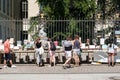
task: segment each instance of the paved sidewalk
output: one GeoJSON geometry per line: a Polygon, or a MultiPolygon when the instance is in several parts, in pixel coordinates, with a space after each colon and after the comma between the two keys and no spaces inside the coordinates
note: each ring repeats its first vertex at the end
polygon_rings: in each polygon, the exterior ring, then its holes
{"type": "Polygon", "coordinates": [[[118,74],[4,74],[0,75],[0,80],[120,80],[120,75],[118,74]]]}
{"type": "Polygon", "coordinates": [[[0,67],[2,67],[2,69],[0,69],[0,74],[12,74],[10,73],[14,74],[18,73],[16,74],[30,74],[28,73],[33,74],[37,74],[35,73],[40,74],[38,73],[43,74],[86,74],[90,73],[94,74],[99,73],[120,73],[120,64],[117,64],[113,67],[108,67],[108,65],[106,64],[93,65],[89,64],[82,64],[81,66],[77,67],[70,68],[64,69],[63,70],[62,64],[59,64],[54,67],[49,67],[47,64],[43,67],[39,67],[34,64],[16,64],[17,67],[16,68],[12,68],[8,67],[9,68],[3,68],[3,64],[0,64],[0,67]]]}

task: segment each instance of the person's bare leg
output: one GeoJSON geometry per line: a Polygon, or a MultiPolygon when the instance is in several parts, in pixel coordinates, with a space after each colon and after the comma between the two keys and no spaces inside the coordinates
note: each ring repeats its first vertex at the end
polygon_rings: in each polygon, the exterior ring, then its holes
{"type": "Polygon", "coordinates": [[[79,58],[77,54],[77,66],[79,66],[79,58]]]}
{"type": "Polygon", "coordinates": [[[56,60],[55,59],[55,55],[53,55],[53,61],[55,67],[56,60]]]}
{"type": "Polygon", "coordinates": [[[68,62],[69,67],[71,67],[71,58],[68,62]]]}
{"type": "Polygon", "coordinates": [[[74,56],[75,64],[76,66],[76,56],[74,56]]]}
{"type": "Polygon", "coordinates": [[[6,66],[6,60],[4,60],[4,66],[6,66]]]}
{"type": "Polygon", "coordinates": [[[65,65],[69,63],[71,59],[71,57],[67,59],[64,64],[65,65]]]}
{"type": "Polygon", "coordinates": [[[12,67],[13,62],[12,64],[12,60],[10,60],[10,64],[12,67]]]}
{"type": "Polygon", "coordinates": [[[111,58],[112,56],[112,66],[114,66],[114,54],[112,54],[111,58]]]}
{"type": "Polygon", "coordinates": [[[110,62],[111,58],[110,54],[108,54],[108,66],[110,66],[110,62]]]}
{"type": "Polygon", "coordinates": [[[110,56],[108,56],[108,67],[110,64],[110,56]]]}
{"type": "Polygon", "coordinates": [[[77,54],[75,54],[75,65],[76,67],[78,63],[77,54]]]}
{"type": "Polygon", "coordinates": [[[52,64],[52,58],[53,54],[52,56],[52,51],[49,51],[50,57],[50,67],[52,64]]]}
{"type": "Polygon", "coordinates": [[[50,56],[50,67],[52,63],[52,56],[50,56]]]}

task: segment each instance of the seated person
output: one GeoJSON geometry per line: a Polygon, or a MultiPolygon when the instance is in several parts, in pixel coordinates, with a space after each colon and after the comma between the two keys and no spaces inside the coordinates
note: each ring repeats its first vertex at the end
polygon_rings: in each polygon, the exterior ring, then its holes
{"type": "Polygon", "coordinates": [[[27,44],[25,46],[26,50],[28,48],[31,48],[31,46],[30,42],[27,42],[27,44]]]}
{"type": "Polygon", "coordinates": [[[85,46],[89,46],[90,44],[90,40],[88,39],[87,38],[85,46]]]}

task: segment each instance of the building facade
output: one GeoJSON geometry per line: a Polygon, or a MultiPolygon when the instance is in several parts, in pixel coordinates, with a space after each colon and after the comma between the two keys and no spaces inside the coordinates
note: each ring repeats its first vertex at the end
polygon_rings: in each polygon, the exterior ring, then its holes
{"type": "Polygon", "coordinates": [[[8,36],[16,39],[15,35],[16,36],[20,37],[19,36],[21,35],[17,34],[16,33],[16,28],[17,30],[16,26],[16,22],[13,20],[20,19],[21,15],[20,17],[20,9],[19,11],[20,7],[20,1],[22,0],[0,0],[0,39],[4,40],[7,38],[5,37],[9,37],[8,36]]]}
{"type": "Polygon", "coordinates": [[[16,41],[19,40],[29,39],[30,41],[30,35],[28,35],[29,23],[30,18],[35,16],[39,15],[39,6],[36,2],[36,0],[0,0],[0,39],[4,40],[7,39],[5,38],[9,36],[15,39],[16,41]]]}
{"type": "Polygon", "coordinates": [[[37,2],[35,1],[37,0],[23,0],[22,3],[22,14],[23,24],[24,22],[23,27],[23,32],[22,32],[24,37],[21,39],[24,40],[26,39],[30,41],[31,39],[31,37],[29,33],[28,35],[28,30],[30,27],[30,22],[29,22],[31,18],[31,17],[35,17],[39,15],[39,6],[37,2]]]}

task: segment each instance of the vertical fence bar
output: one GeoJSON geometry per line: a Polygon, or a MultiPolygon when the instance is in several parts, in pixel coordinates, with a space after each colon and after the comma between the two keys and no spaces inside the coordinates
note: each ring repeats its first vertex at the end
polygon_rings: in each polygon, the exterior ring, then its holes
{"type": "MultiPolygon", "coordinates": [[[[70,19],[66,18],[59,18],[61,17],[57,18],[56,20],[56,18],[48,20],[45,21],[47,21],[46,25],[49,30],[47,30],[47,37],[48,35],[51,39],[54,35],[55,31],[57,32],[56,36],[54,38],[56,41],[57,39],[61,40],[66,39],[63,37],[65,36],[60,34],[67,34],[68,32],[73,33],[71,37],[72,37],[76,34],[80,36],[83,41],[84,43],[86,39],[86,38],[90,38],[92,42],[93,37],[94,39],[96,35],[97,36],[97,35],[96,33],[95,35],[95,29],[94,31],[95,26],[95,22],[96,24],[95,20],[86,20],[82,19],[82,20],[79,18],[75,18],[77,19],[73,20],[73,24],[75,21],[76,25],[74,30],[69,29],[69,25],[71,21],[70,19]],[[80,33],[82,32],[78,32],[82,30],[84,32],[80,33]],[[61,33],[59,34],[58,35],[58,30],[61,33]]],[[[29,27],[30,23],[29,24],[29,20],[2,20],[1,22],[0,20],[0,24],[2,29],[1,28],[2,32],[1,30],[2,33],[0,35],[3,34],[2,38],[1,36],[0,39],[1,37],[4,41],[5,40],[7,36],[11,36],[12,37],[16,39],[14,40],[21,40],[25,37],[26,40],[27,38],[27,37],[26,33],[27,35],[26,31],[24,36],[23,36],[21,31],[25,31],[23,30],[27,31],[29,27]],[[22,29],[23,26],[26,29],[22,29]],[[13,27],[12,29],[10,28],[13,27]]],[[[110,36],[111,32],[111,28],[113,28],[113,32],[114,32],[113,38],[115,39],[115,32],[116,28],[115,30],[115,25],[114,25],[116,21],[117,20],[108,20],[108,22],[103,24],[104,23],[102,23],[100,27],[101,27],[101,32],[102,38],[104,34],[105,38],[107,37],[105,36],[110,36]]],[[[103,21],[102,19],[101,22],[103,22],[103,21]]],[[[35,24],[34,27],[36,26],[35,24]]],[[[96,32],[97,34],[97,30],[96,32]]]]}

